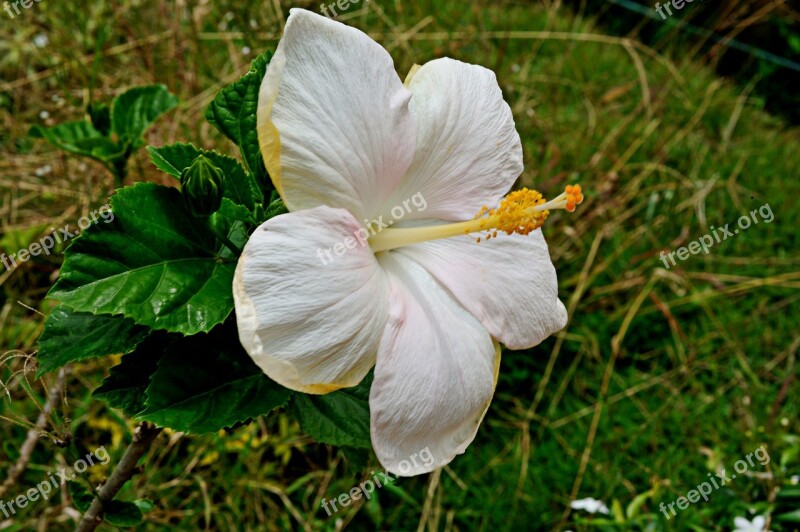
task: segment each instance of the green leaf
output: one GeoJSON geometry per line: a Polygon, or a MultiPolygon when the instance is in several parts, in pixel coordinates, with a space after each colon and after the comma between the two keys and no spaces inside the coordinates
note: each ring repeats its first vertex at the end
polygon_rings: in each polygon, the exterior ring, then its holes
{"type": "Polygon", "coordinates": [[[263,199],[260,189],[252,176],[248,174],[236,159],[214,152],[205,152],[210,160],[223,171],[225,177],[223,186],[224,190],[223,197],[229,199],[239,205],[243,205],[251,212],[254,210],[257,203],[261,203],[263,199]]]}
{"type": "Polygon", "coordinates": [[[48,296],[63,303],[79,312],[122,315],[151,328],[190,335],[209,330],[226,319],[233,309],[232,282],[236,264],[234,259],[222,259],[214,249],[214,238],[185,210],[179,190],[147,183],[120,189],[111,199],[111,207],[115,215],[113,222],[92,225],[67,249],[60,277],[48,296]]]}
{"type": "Polygon", "coordinates": [[[372,372],[357,386],[323,395],[294,394],[289,409],[299,421],[304,431],[321,443],[367,449],[371,448],[370,432],[369,391],[372,381],[372,372]]]}
{"type": "Polygon", "coordinates": [[[35,138],[43,138],[58,148],[71,153],[92,158],[102,162],[108,162],[122,156],[125,150],[117,145],[94,128],[91,123],[83,121],[67,122],[52,127],[46,128],[36,125],[30,129],[29,135],[35,138]]]}
{"type": "Polygon", "coordinates": [[[156,506],[154,502],[148,499],[139,499],[133,502],[143,513],[151,512],[156,506]]]}
{"type": "Polygon", "coordinates": [[[778,492],[777,497],[779,500],[795,498],[800,498],[800,486],[784,485],[778,492]]]}
{"type": "Polygon", "coordinates": [[[106,522],[114,526],[125,528],[135,527],[143,521],[144,517],[142,512],[136,503],[112,500],[104,504],[103,513],[103,517],[106,522]]]}
{"type": "Polygon", "coordinates": [[[93,495],[89,493],[87,489],[79,483],[74,481],[68,482],[68,490],[75,506],[80,512],[85,513],[89,508],[94,499],[93,495]]]}
{"type": "Polygon", "coordinates": [[[282,200],[283,199],[278,198],[270,203],[266,211],[264,218],[266,220],[278,215],[283,214],[288,212],[288,210],[282,200]]]}
{"type": "Polygon", "coordinates": [[[87,313],[74,312],[64,305],[55,308],[46,319],[39,341],[38,360],[38,376],[63,366],[70,362],[119,353],[129,353],[150,333],[146,327],[141,327],[131,320],[116,316],[97,316],[87,313]]]}
{"type": "Polygon", "coordinates": [[[101,386],[94,391],[93,395],[113,408],[121,409],[128,417],[134,417],[145,409],[146,391],[150,383],[150,377],[157,369],[158,362],[164,354],[164,350],[179,336],[157,332],[140,344],[134,352],[123,356],[121,363],[112,368],[109,375],[103,382],[101,386]]]}
{"type": "Polygon", "coordinates": [[[641,508],[646,502],[650,498],[654,495],[653,489],[648,491],[634,497],[632,501],[628,505],[626,508],[625,514],[628,520],[631,520],[639,516],[641,508]]]}
{"type": "Polygon", "coordinates": [[[245,206],[237,204],[227,198],[223,198],[220,208],[217,212],[220,215],[230,220],[246,222],[247,223],[256,223],[256,217],[245,206]]]}
{"type": "Polygon", "coordinates": [[[616,499],[612,500],[612,505],[611,512],[614,517],[614,522],[619,523],[625,523],[625,516],[620,502],[616,499]]]}
{"type": "Polygon", "coordinates": [[[183,169],[189,167],[195,158],[203,152],[190,143],[176,143],[159,147],[149,146],[147,147],[151,160],[155,166],[164,172],[179,179],[183,169]]]}
{"type": "Polygon", "coordinates": [[[130,143],[134,149],[144,144],[142,137],[149,127],[159,116],[175,107],[178,102],[177,97],[169,92],[164,85],[152,85],[148,86],[135,87],[118,96],[113,102],[111,115],[112,123],[112,131],[116,133],[122,142],[130,143]]]}
{"type": "Polygon", "coordinates": [[[203,434],[217,431],[269,412],[287,402],[291,392],[268,379],[239,344],[234,319],[210,333],[193,336],[173,343],[165,352],[147,390],[146,408],[139,418],[179,431],[203,434]]]}
{"type": "Polygon", "coordinates": [[[163,171],[175,177],[180,178],[182,170],[190,166],[197,157],[202,155],[210,159],[212,163],[223,171],[225,177],[223,185],[224,192],[222,197],[230,199],[233,203],[245,206],[251,213],[255,208],[256,204],[263,202],[263,196],[253,176],[249,175],[237,160],[231,157],[212,151],[201,150],[190,144],[176,144],[158,147],[147,147],[153,164],[163,171]]]}
{"type": "Polygon", "coordinates": [[[273,53],[265,52],[254,59],[248,73],[237,81],[221,90],[206,111],[206,119],[236,144],[240,148],[243,158],[250,173],[256,178],[257,182],[266,185],[269,180],[260,151],[258,140],[256,123],[259,91],[269,62],[273,53]]]}

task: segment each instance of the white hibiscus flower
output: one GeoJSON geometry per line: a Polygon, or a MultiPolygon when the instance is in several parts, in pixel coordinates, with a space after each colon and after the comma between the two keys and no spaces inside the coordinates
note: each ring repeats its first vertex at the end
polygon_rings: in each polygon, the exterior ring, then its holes
{"type": "Polygon", "coordinates": [[[375,367],[370,399],[372,444],[383,466],[392,473],[409,476],[428,472],[447,464],[470,445],[493,396],[499,365],[499,341],[512,349],[530,348],[565,326],[568,312],[558,298],[556,273],[539,227],[553,208],[573,209],[584,198],[577,186],[548,203],[530,189],[506,195],[523,169],[521,143],[509,108],[491,70],[445,58],[417,67],[403,84],[387,51],[360,31],[303,10],[293,9],[262,84],[258,113],[258,133],[265,164],[290,213],[270,219],[255,231],[240,258],[233,285],[240,340],[248,353],[270,378],[293,390],[317,395],[356,385],[375,367]],[[391,209],[414,196],[425,198],[426,210],[408,213],[399,224],[375,232],[372,220],[390,220],[391,209]],[[400,471],[397,464],[427,447],[435,460],[400,471]],[[331,261],[321,261],[317,250],[326,250],[347,241],[347,252],[331,261]],[[364,224],[372,226],[367,244],[360,246],[353,237],[367,234],[364,224]]]}

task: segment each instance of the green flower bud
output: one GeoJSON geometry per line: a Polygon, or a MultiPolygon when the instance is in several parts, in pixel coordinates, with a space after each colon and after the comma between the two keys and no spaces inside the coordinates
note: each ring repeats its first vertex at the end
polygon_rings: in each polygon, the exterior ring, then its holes
{"type": "Polygon", "coordinates": [[[223,195],[223,171],[212,163],[207,157],[200,155],[190,165],[181,172],[182,197],[187,210],[197,217],[208,217],[220,208],[223,195]]]}

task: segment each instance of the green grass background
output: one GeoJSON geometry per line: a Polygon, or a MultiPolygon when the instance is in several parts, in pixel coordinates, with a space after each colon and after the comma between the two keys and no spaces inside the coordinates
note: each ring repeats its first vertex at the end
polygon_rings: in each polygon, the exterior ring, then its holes
{"type": "MultiPolygon", "coordinates": [[[[730,530],[735,516],[780,515],[799,508],[781,495],[796,489],[799,465],[797,353],[800,342],[800,264],[797,199],[800,194],[800,133],[764,111],[765,102],[752,94],[752,84],[720,79],[693,48],[664,43],[653,49],[637,42],[636,35],[614,36],[558,2],[423,0],[377,0],[355,4],[340,20],[365,30],[390,51],[402,77],[413,64],[446,55],[495,70],[523,141],[526,168],[518,183],[555,197],[566,183],[581,182],[588,198],[575,214],[554,213],[544,228],[571,320],[567,328],[531,351],[504,353],[496,396],[477,437],[466,453],[435,474],[398,481],[329,518],[320,501],[338,496],[380,469],[374,457],[366,464],[348,452],[316,444],[287,415],[272,415],[230,433],[197,437],[166,433],[146,457],[143,473],[125,487],[119,498],[154,501],[143,530],[730,530]],[[657,253],[675,249],[769,202],[775,221],[759,224],[667,271],[657,253]],[[667,522],[657,507],[670,502],[763,445],[771,458],[667,522]],[[613,511],[606,517],[570,510],[569,502],[586,496],[603,500],[613,511]]],[[[67,3],[43,0],[13,19],[0,11],[0,249],[10,253],[106,202],[114,180],[97,165],[68,157],[25,137],[29,126],[79,119],[90,98],[107,99],[131,85],[164,82],[183,102],[147,133],[150,145],[184,141],[233,153],[233,148],[201,116],[218,89],[244,73],[253,55],[274,47],[290,6],[319,10],[318,2],[259,1],[67,3]]],[[[33,379],[35,342],[48,307],[41,301],[58,272],[59,256],[34,259],[12,273],[0,270],[0,484],[17,459],[23,442],[57,376],[33,379]]],[[[66,391],[47,418],[27,471],[0,498],[9,500],[45,479],[45,475],[104,444],[118,462],[133,425],[90,396],[114,360],[75,364],[64,378],[66,391]]],[[[76,516],[67,489],[52,499],[31,504],[11,521],[0,515],[0,530],[71,530],[76,516]]],[[[133,158],[129,179],[167,183],[141,151],[133,158]]],[[[111,466],[93,470],[79,480],[96,485],[111,466]]],[[[794,530],[799,525],[771,519],[772,530],[794,530]]]]}

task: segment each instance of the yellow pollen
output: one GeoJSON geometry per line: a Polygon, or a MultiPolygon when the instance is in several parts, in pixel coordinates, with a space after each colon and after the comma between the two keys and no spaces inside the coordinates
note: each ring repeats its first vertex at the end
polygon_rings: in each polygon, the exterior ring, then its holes
{"type": "Polygon", "coordinates": [[[485,239],[497,238],[498,229],[510,235],[515,233],[526,235],[542,226],[550,211],[535,211],[534,207],[545,203],[543,196],[537,191],[525,188],[512,192],[502,199],[497,209],[490,209],[484,206],[474,219],[480,219],[482,227],[490,226],[490,233],[485,239]]]}
{"type": "MultiPolygon", "coordinates": [[[[385,229],[369,238],[370,246],[375,253],[409,245],[467,234],[487,232],[486,240],[498,237],[498,232],[502,231],[509,235],[516,233],[525,236],[542,226],[552,210],[564,209],[572,213],[584,198],[580,185],[571,185],[566,187],[565,192],[552,200],[546,201],[538,191],[525,188],[512,192],[502,199],[497,207],[493,209],[483,206],[473,220],[456,223],[423,227],[385,229]]],[[[481,237],[477,237],[476,242],[481,243],[481,237]]]]}

